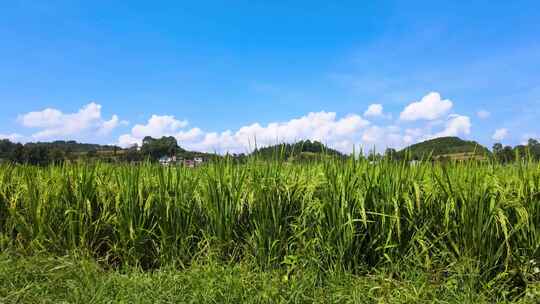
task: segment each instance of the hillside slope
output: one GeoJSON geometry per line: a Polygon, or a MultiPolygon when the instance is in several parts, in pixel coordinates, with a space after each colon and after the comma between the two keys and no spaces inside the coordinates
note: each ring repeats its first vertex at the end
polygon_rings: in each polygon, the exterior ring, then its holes
{"type": "Polygon", "coordinates": [[[469,141],[461,139],[458,137],[440,137],[438,138],[432,139],[409,146],[398,152],[400,156],[403,156],[409,152],[411,157],[417,159],[429,156],[430,155],[435,159],[439,158],[460,159],[460,160],[467,159],[483,159],[492,153],[485,147],[474,141],[469,141]]]}
{"type": "Polygon", "coordinates": [[[256,149],[252,154],[253,155],[266,159],[270,159],[280,157],[290,160],[303,160],[320,158],[324,156],[329,157],[344,157],[344,154],[336,150],[330,148],[320,142],[316,141],[304,140],[306,141],[300,141],[292,144],[286,143],[256,149]]]}

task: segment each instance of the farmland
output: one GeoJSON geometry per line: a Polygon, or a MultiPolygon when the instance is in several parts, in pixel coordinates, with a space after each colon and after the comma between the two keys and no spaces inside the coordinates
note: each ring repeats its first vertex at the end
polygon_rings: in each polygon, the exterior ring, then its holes
{"type": "Polygon", "coordinates": [[[476,302],[517,301],[534,303],[540,295],[540,163],[533,161],[522,161],[505,165],[487,162],[423,163],[412,165],[405,161],[383,160],[374,164],[364,160],[326,158],[316,162],[300,164],[250,159],[243,165],[224,158],[194,169],[179,167],[163,167],[148,163],[136,165],[66,163],[55,167],[0,164],[0,302],[37,301],[100,302],[99,298],[138,302],[132,294],[155,295],[148,302],[164,301],[221,302],[359,302],[363,301],[402,302],[476,302]],[[57,280],[71,283],[59,286],[57,280]]]}

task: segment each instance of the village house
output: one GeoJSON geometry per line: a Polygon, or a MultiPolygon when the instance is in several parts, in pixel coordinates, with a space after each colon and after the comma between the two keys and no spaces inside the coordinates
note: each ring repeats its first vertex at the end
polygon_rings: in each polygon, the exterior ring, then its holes
{"type": "Polygon", "coordinates": [[[177,160],[176,156],[168,157],[170,156],[164,156],[159,159],[159,163],[164,166],[167,166],[176,164],[177,160]]]}
{"type": "Polygon", "coordinates": [[[168,156],[164,156],[159,159],[159,163],[164,166],[178,165],[182,165],[186,167],[192,168],[200,165],[204,163],[204,159],[201,157],[196,157],[192,159],[188,159],[178,158],[175,156],[170,157],[168,156]]]}
{"type": "Polygon", "coordinates": [[[185,167],[191,168],[195,167],[195,161],[190,159],[185,159],[183,163],[185,167]]]}

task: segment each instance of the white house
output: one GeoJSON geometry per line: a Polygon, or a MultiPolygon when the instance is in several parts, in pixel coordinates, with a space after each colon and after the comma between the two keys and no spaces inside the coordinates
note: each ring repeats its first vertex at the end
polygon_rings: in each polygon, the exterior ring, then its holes
{"type": "Polygon", "coordinates": [[[164,166],[168,166],[176,163],[177,159],[176,160],[176,156],[168,157],[170,156],[164,156],[159,159],[159,163],[164,166]]]}
{"type": "Polygon", "coordinates": [[[420,164],[420,161],[416,160],[412,160],[408,162],[410,163],[409,164],[413,166],[420,164]]]}

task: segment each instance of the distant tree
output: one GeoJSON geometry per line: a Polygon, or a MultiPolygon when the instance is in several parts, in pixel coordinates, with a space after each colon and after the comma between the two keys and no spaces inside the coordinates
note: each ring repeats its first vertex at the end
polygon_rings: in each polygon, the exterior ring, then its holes
{"type": "Polygon", "coordinates": [[[381,155],[374,150],[371,150],[368,155],[367,159],[370,161],[377,161],[381,159],[382,157],[381,155]]]}
{"type": "Polygon", "coordinates": [[[231,155],[228,154],[224,156],[227,157],[229,157],[230,156],[235,162],[240,163],[245,163],[247,159],[247,156],[243,153],[237,154],[235,153],[231,155]]]}
{"type": "Polygon", "coordinates": [[[121,160],[128,162],[134,162],[141,161],[143,158],[142,154],[138,151],[138,145],[131,146],[133,147],[128,148],[124,154],[122,154],[121,160]]]}
{"type": "Polygon", "coordinates": [[[292,157],[295,159],[301,159],[305,156],[301,156],[302,153],[307,152],[317,154],[323,154],[327,156],[338,157],[345,157],[342,153],[336,150],[330,148],[318,141],[305,140],[290,144],[291,143],[284,143],[276,145],[260,148],[255,149],[252,154],[265,159],[279,158],[288,159],[292,157]]]}
{"type": "Polygon", "coordinates": [[[539,160],[540,158],[540,142],[537,141],[539,140],[533,139],[532,138],[528,140],[528,147],[532,157],[537,160],[539,160]]]}
{"type": "Polygon", "coordinates": [[[401,158],[407,157],[413,160],[418,159],[425,159],[429,156],[434,157],[459,153],[460,154],[464,153],[485,156],[491,154],[488,149],[487,149],[478,143],[474,141],[463,140],[457,137],[440,137],[421,142],[407,147],[399,151],[398,153],[401,158]]]}
{"type": "Polygon", "coordinates": [[[396,159],[397,157],[397,151],[395,149],[391,148],[387,148],[385,151],[385,158],[390,159],[396,159]]]}
{"type": "Polygon", "coordinates": [[[6,139],[2,139],[1,141],[0,139],[0,158],[9,158],[11,153],[15,148],[16,146],[17,145],[6,139]]]}
{"type": "Polygon", "coordinates": [[[503,161],[503,145],[500,143],[495,143],[492,148],[493,157],[497,160],[499,161],[503,161]]]}
{"type": "Polygon", "coordinates": [[[48,151],[48,161],[54,163],[60,163],[64,161],[65,159],[65,155],[64,151],[58,148],[53,148],[48,151]]]}
{"type": "Polygon", "coordinates": [[[19,143],[20,144],[16,144],[14,148],[12,150],[9,155],[9,159],[11,162],[20,163],[24,163],[25,159],[25,150],[23,145],[19,143]]]}
{"type": "Polygon", "coordinates": [[[87,157],[89,158],[93,158],[97,157],[98,153],[97,154],[97,150],[93,149],[89,151],[86,154],[87,157]]]}
{"type": "Polygon", "coordinates": [[[513,148],[510,146],[505,146],[501,152],[501,161],[507,163],[513,161],[515,157],[514,158],[514,154],[515,156],[513,148]]]}
{"type": "Polygon", "coordinates": [[[441,163],[447,163],[451,162],[452,159],[450,157],[446,156],[442,155],[444,156],[439,157],[437,160],[441,163]]]}
{"type": "Polygon", "coordinates": [[[48,149],[46,147],[39,145],[28,145],[23,148],[24,161],[22,162],[34,165],[45,165],[49,163],[48,153],[48,149]]]}
{"type": "Polygon", "coordinates": [[[178,145],[177,141],[173,136],[164,137],[157,139],[148,136],[143,139],[142,149],[141,147],[141,153],[147,157],[149,157],[154,160],[156,160],[163,156],[171,156],[175,155],[179,152],[183,151],[178,145]]]}

